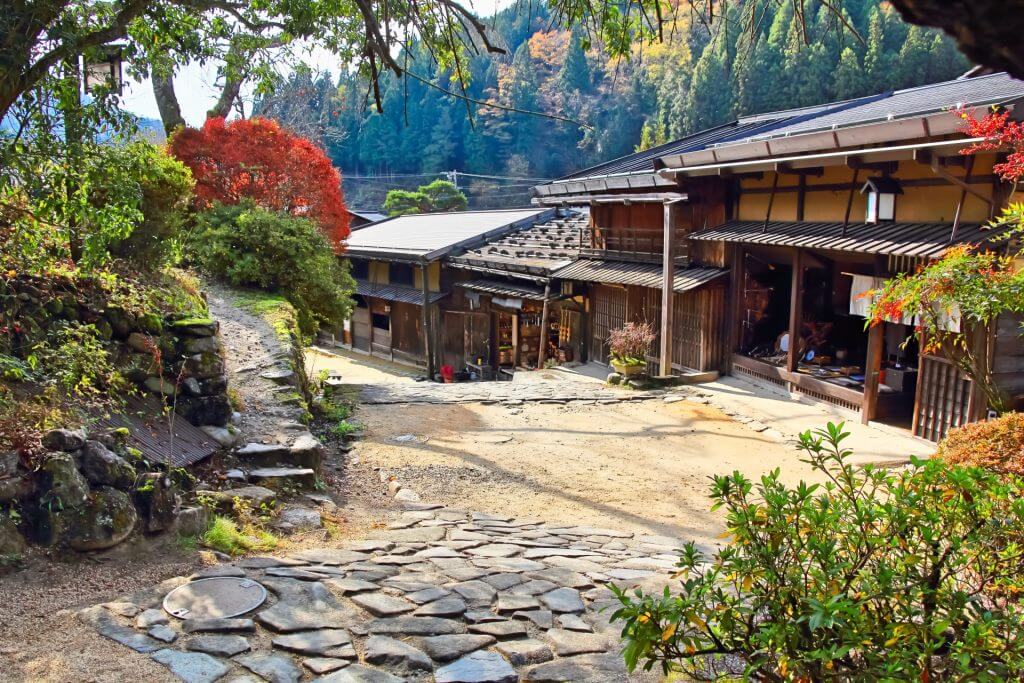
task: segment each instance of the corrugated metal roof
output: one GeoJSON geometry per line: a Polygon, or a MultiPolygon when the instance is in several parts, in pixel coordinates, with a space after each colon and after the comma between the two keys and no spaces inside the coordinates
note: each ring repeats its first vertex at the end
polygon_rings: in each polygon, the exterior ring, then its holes
{"type": "MultiPolygon", "coordinates": [[[[551,276],[561,279],[636,286],[659,289],[662,285],[662,266],[658,264],[637,263],[583,259],[554,272],[551,276]]],[[[727,274],[727,270],[702,267],[676,268],[673,286],[674,292],[684,292],[701,286],[717,278],[727,274]]]]}
{"type": "MultiPolygon", "coordinates": [[[[416,305],[422,305],[422,290],[417,288],[404,285],[372,283],[364,280],[356,280],[356,293],[365,297],[371,297],[391,301],[416,305]]],[[[447,292],[430,292],[430,303],[433,303],[447,296],[447,292]]]]}
{"type": "Polygon", "coordinates": [[[544,300],[544,289],[517,283],[510,283],[494,280],[480,279],[465,282],[457,283],[457,286],[474,291],[501,296],[539,300],[544,300]]]}
{"type": "Polygon", "coordinates": [[[110,429],[128,428],[130,434],[127,444],[140,450],[148,460],[172,467],[185,467],[199,462],[221,448],[210,436],[180,416],[176,416],[173,421],[173,435],[161,402],[151,397],[130,397],[126,404],[126,411],[122,414],[100,416],[97,421],[99,427],[110,429]]]}
{"type": "Polygon", "coordinates": [[[950,110],[960,106],[972,107],[1006,102],[1024,96],[1024,83],[1003,72],[991,75],[959,79],[886,93],[881,97],[875,97],[855,106],[826,111],[815,116],[731,141],[736,142],[754,139],[768,139],[821,130],[828,130],[881,121],[893,120],[950,110]]]}
{"type": "Polygon", "coordinates": [[[507,270],[545,274],[565,265],[578,257],[581,244],[581,232],[587,229],[588,219],[587,214],[574,212],[530,225],[523,229],[513,231],[491,241],[480,247],[450,258],[451,263],[467,267],[488,270],[507,270]]]}
{"type": "Polygon", "coordinates": [[[380,255],[411,258],[436,258],[455,248],[471,243],[490,234],[513,228],[518,222],[535,219],[546,211],[534,208],[492,211],[462,212],[407,215],[380,221],[352,233],[346,242],[346,249],[349,254],[367,256],[380,255]]]}
{"type": "Polygon", "coordinates": [[[842,223],[782,222],[769,222],[766,229],[762,221],[729,222],[713,229],[691,234],[691,239],[847,251],[871,254],[925,257],[938,257],[953,243],[979,244],[994,241],[999,236],[977,224],[963,224],[958,227],[955,242],[951,242],[952,225],[948,223],[850,223],[844,233],[842,223]]]}
{"type": "MultiPolygon", "coordinates": [[[[646,150],[615,159],[577,172],[559,179],[555,182],[624,173],[644,171],[655,172],[654,159],[699,149],[739,137],[743,137],[779,124],[781,120],[768,118],[745,123],[734,122],[699,132],[689,136],[646,150]]],[[[783,120],[790,120],[796,114],[788,114],[783,120]]]]}

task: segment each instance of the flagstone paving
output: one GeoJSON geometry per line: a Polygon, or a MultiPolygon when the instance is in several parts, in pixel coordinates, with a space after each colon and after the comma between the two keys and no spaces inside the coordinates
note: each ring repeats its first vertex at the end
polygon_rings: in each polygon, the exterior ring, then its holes
{"type": "Polygon", "coordinates": [[[413,383],[384,383],[363,385],[360,394],[360,402],[368,404],[422,403],[433,404],[483,402],[521,403],[534,402],[606,401],[611,402],[663,398],[667,392],[663,390],[642,391],[615,387],[589,381],[562,380],[558,381],[529,383],[501,382],[476,382],[445,384],[431,382],[413,383]]]}
{"type": "Polygon", "coordinates": [[[613,529],[559,525],[420,505],[395,517],[389,527],[344,547],[304,550],[282,557],[249,558],[165,582],[153,589],[80,611],[79,617],[103,635],[166,666],[175,675],[188,683],[263,680],[284,683],[306,680],[330,682],[427,681],[458,683],[534,681],[630,681],[621,659],[617,627],[609,622],[617,602],[607,585],[656,589],[671,582],[671,559],[682,543],[661,536],[639,536],[613,529]],[[208,575],[241,575],[264,584],[271,598],[255,612],[231,619],[180,619],[167,617],[160,609],[163,597],[173,588],[208,575]]]}

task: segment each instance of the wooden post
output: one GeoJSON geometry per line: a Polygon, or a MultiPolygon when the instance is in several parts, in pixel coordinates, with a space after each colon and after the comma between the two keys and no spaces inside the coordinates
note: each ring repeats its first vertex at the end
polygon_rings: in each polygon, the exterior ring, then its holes
{"type": "Polygon", "coordinates": [[[861,409],[861,423],[866,424],[875,417],[876,412],[880,380],[884,333],[884,323],[879,323],[869,328],[867,355],[865,365],[864,394],[861,409]]]}
{"type": "Polygon", "coordinates": [[[744,322],[741,318],[741,309],[745,299],[745,275],[744,270],[745,266],[744,249],[742,244],[732,244],[731,259],[729,317],[727,332],[728,338],[728,353],[726,359],[726,370],[731,366],[731,355],[739,351],[741,341],[744,322]]]}
{"type": "Polygon", "coordinates": [[[789,328],[789,346],[787,354],[787,370],[793,373],[797,371],[800,358],[799,352],[800,338],[800,332],[802,325],[803,277],[803,254],[799,248],[794,248],[792,252],[791,294],[789,328]]]}
{"type": "Polygon", "coordinates": [[[512,334],[513,356],[513,368],[518,368],[520,361],[519,321],[519,313],[512,313],[512,334]]]}
{"type": "Polygon", "coordinates": [[[676,234],[673,218],[673,203],[665,202],[663,209],[663,259],[660,343],[659,374],[665,376],[672,375],[672,359],[674,324],[674,274],[675,268],[676,234]]]}
{"type": "Polygon", "coordinates": [[[421,266],[422,279],[421,283],[422,299],[422,308],[421,313],[423,340],[423,346],[424,356],[426,363],[428,379],[433,381],[435,372],[431,335],[430,306],[429,279],[427,262],[423,262],[421,266]]]}
{"type": "Polygon", "coordinates": [[[842,236],[846,237],[846,233],[850,220],[853,201],[856,193],[860,168],[858,167],[854,169],[853,178],[848,195],[842,231],[842,236]]]}
{"type": "Polygon", "coordinates": [[[801,173],[798,177],[798,191],[797,196],[796,219],[798,221],[804,221],[807,182],[806,179],[806,174],[801,173]]]}
{"type": "Polygon", "coordinates": [[[540,339],[538,353],[538,369],[543,368],[546,358],[546,351],[549,335],[549,327],[548,323],[550,290],[550,280],[545,284],[544,297],[542,305],[541,324],[540,339]]]}

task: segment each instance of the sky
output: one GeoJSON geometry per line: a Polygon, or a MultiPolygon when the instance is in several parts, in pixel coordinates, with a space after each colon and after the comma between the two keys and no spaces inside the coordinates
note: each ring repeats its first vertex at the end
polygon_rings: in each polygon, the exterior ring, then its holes
{"type": "MultiPolygon", "coordinates": [[[[217,63],[202,64],[192,63],[180,69],[174,79],[176,92],[184,119],[190,126],[199,126],[204,122],[206,112],[217,99],[217,63]]],[[[159,114],[150,81],[147,79],[143,81],[126,81],[121,102],[124,108],[140,117],[159,119],[159,114]]],[[[341,66],[333,55],[323,50],[313,50],[305,61],[316,71],[338,74],[341,66]]],[[[491,16],[499,9],[512,5],[517,0],[476,0],[465,4],[481,16],[491,16]]],[[[251,105],[251,89],[242,93],[247,105],[251,105]]]]}

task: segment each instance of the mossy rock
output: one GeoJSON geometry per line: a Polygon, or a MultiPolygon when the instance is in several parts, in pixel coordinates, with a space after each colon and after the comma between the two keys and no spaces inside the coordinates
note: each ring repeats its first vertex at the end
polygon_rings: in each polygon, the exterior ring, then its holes
{"type": "Polygon", "coordinates": [[[219,324],[213,319],[206,317],[192,317],[174,321],[169,324],[176,334],[177,333],[189,336],[200,337],[206,337],[216,335],[219,329],[219,324]]]}
{"type": "Polygon", "coordinates": [[[41,468],[43,476],[43,498],[54,503],[60,508],[72,508],[82,505],[87,499],[89,492],[88,483],[78,470],[73,456],[68,453],[48,453],[41,468]]]}
{"type": "Polygon", "coordinates": [[[7,564],[11,564],[19,560],[27,547],[24,539],[11,519],[4,514],[0,514],[0,567],[7,564]]]}
{"type": "Polygon", "coordinates": [[[105,319],[101,318],[96,322],[94,326],[101,339],[108,341],[113,338],[114,332],[112,325],[105,319]]]}
{"type": "Polygon", "coordinates": [[[163,320],[159,315],[153,312],[149,312],[140,316],[138,319],[138,324],[140,329],[147,333],[155,335],[160,334],[163,329],[163,320]]]}
{"type": "Polygon", "coordinates": [[[136,322],[133,316],[119,307],[109,307],[104,312],[104,318],[110,325],[113,335],[120,339],[127,337],[130,332],[136,327],[136,322]]]}
{"type": "Polygon", "coordinates": [[[224,362],[220,354],[209,352],[192,355],[186,360],[186,371],[189,376],[199,379],[208,379],[220,376],[224,374],[225,368],[224,362]]]}
{"type": "Polygon", "coordinates": [[[147,533],[153,533],[165,530],[170,527],[173,522],[177,511],[178,501],[177,491],[168,475],[160,472],[150,472],[143,475],[134,493],[134,497],[139,514],[143,531],[147,533]]]}
{"type": "Polygon", "coordinates": [[[138,515],[130,497],[124,492],[111,488],[102,488],[91,495],[86,505],[74,510],[66,510],[57,514],[61,540],[74,550],[85,551],[100,550],[109,548],[122,542],[132,533],[138,520],[138,515]]]}

